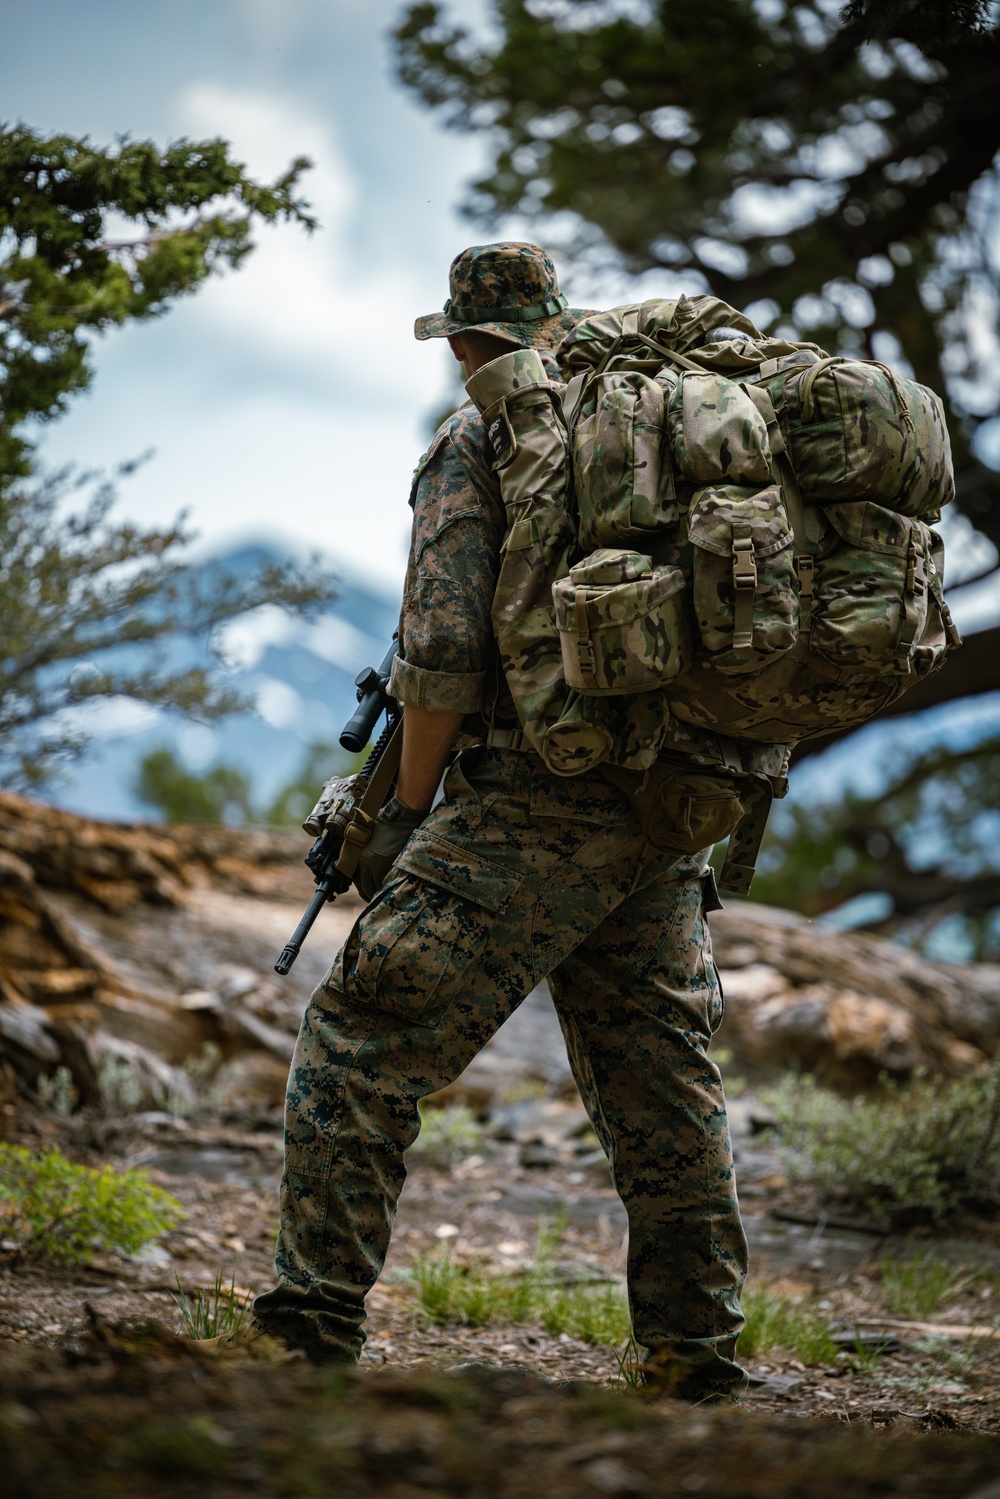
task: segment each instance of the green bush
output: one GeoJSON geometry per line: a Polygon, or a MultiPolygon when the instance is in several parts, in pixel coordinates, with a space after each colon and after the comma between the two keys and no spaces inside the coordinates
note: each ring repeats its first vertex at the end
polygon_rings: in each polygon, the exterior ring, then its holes
{"type": "Polygon", "coordinates": [[[877,1220],[894,1224],[942,1220],[961,1210],[991,1214],[1000,1204],[1000,1060],[983,1073],[952,1079],[917,1075],[909,1084],[884,1080],[876,1094],[848,1099],[818,1086],[810,1076],[786,1080],[771,1097],[781,1138],[791,1153],[793,1169],[820,1182],[831,1196],[858,1206],[877,1220]]]}
{"type": "Polygon", "coordinates": [[[133,1254],[181,1220],[183,1210],[177,1201],[149,1182],[142,1171],[129,1170],[119,1173],[109,1166],[95,1169],[72,1164],[54,1147],[39,1157],[18,1146],[0,1144],[0,1239],[4,1248],[25,1258],[76,1263],[86,1262],[96,1246],[133,1254]]]}

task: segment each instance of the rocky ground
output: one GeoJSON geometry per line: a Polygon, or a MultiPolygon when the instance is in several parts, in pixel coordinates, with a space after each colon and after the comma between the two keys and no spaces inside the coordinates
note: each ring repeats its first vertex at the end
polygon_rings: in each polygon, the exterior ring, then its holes
{"type": "Polygon", "coordinates": [[[742,1409],[691,1409],[633,1391],[620,1344],[580,1339],[533,1322],[476,1326],[431,1321],[413,1291],[412,1264],[433,1254],[515,1275],[535,1263],[539,1225],[549,1225],[549,1277],[566,1288],[622,1282],[625,1218],[571,1082],[556,1021],[544,991],[534,994],[442,1104],[468,1106],[483,1122],[467,1133],[443,1131],[436,1152],[413,1152],[387,1271],[370,1299],[369,1339],[360,1371],[345,1381],[293,1358],[276,1366],[207,1359],[182,1336],[177,1287],[192,1301],[221,1279],[248,1293],[270,1283],[280,1155],[280,1097],[297,1013],[355,910],[328,908],[288,986],[266,977],[309,888],[262,843],[257,867],[238,866],[220,833],[213,876],[114,911],[109,889],[36,887],[20,865],[8,890],[17,931],[48,931],[48,966],[31,968],[10,925],[0,944],[0,986],[9,1057],[0,1084],[0,1137],[37,1149],[56,1143],[76,1161],[139,1167],[183,1204],[184,1221],[134,1260],[100,1253],[82,1268],[28,1264],[0,1251],[0,1453],[13,1495],[306,1494],[556,1495],[694,1493],[733,1495],[923,1494],[999,1499],[1000,1446],[1000,1224],[978,1220],[886,1237],[874,1224],[825,1214],[810,1184],[792,1180],[774,1136],[758,1129],[769,1047],[825,1046],[844,1073],[922,1055],[945,1024],[947,1065],[957,1069],[990,1043],[999,1010],[990,975],[910,969],[905,959],[844,945],[768,914],[727,914],[718,935],[738,1056],[728,1069],[749,1079],[731,1102],[739,1180],[753,1262],[751,1285],[828,1317],[841,1350],[817,1365],[790,1347],[751,1356],[751,1391],[742,1409]],[[69,1116],[41,1106],[34,1077],[69,1056],[79,1035],[112,1037],[83,1056],[94,1078],[91,1099],[69,1116]],[[930,1313],[890,1304],[883,1269],[930,1252],[950,1268],[944,1295],[930,1313]],[[143,1087],[115,1107],[115,1068],[131,1059],[143,1087]]]}

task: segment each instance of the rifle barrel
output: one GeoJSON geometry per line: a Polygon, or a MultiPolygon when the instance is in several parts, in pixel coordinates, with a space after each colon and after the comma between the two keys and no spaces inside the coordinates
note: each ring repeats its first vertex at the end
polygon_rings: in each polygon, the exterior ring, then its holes
{"type": "Polygon", "coordinates": [[[303,943],[318,915],[329,898],[327,889],[324,885],[317,890],[293,934],[274,966],[274,971],[283,976],[287,974],[301,950],[303,943]]]}

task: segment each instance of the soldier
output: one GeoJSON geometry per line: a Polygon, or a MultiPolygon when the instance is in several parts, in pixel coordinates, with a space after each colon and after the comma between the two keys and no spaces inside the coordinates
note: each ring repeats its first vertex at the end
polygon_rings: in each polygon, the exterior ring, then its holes
{"type": "MultiPolygon", "coordinates": [[[[647,1373],[672,1393],[687,1399],[740,1398],[747,1376],[735,1360],[747,1247],[738,1211],[725,1104],[718,1070],[705,1053],[724,1006],[704,914],[719,904],[706,855],[667,855],[650,845],[626,797],[597,772],[566,778],[554,776],[522,741],[498,665],[490,613],[506,519],[479,414],[468,405],[443,423],[416,472],[412,488],[413,534],[391,691],[404,707],[404,742],[397,786],[362,857],[357,885],[369,903],[315,994],[303,1020],[289,1081],[277,1286],[255,1299],[257,1326],[323,1362],[355,1361],[364,1342],[364,1298],[381,1271],[405,1173],[403,1154],[419,1132],[418,1101],[452,1082],[536,984],[547,977],[576,1079],[629,1218],[628,1287],[635,1338],[647,1351],[647,1373]],[[431,806],[446,765],[443,799],[431,806]]],[[[585,313],[568,309],[548,255],[533,245],[504,243],[470,248],[453,262],[445,311],[416,320],[417,339],[447,337],[467,376],[518,344],[550,352],[585,313]]]]}

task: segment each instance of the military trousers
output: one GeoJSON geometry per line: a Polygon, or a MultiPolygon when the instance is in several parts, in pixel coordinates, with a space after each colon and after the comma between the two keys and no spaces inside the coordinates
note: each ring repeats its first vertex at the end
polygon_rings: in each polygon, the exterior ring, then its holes
{"type": "Polygon", "coordinates": [[[739,1215],[724,1095],[718,1070],[705,1054],[724,1007],[704,912],[715,885],[703,855],[667,856],[648,844],[625,797],[598,775],[556,778],[535,755],[479,747],[461,754],[445,779],[445,794],[407,844],[383,887],[360,917],[305,1012],[289,1078],[276,1287],[256,1298],[255,1311],[265,1326],[310,1349],[356,1357],[364,1340],[364,1298],[381,1271],[405,1174],[404,1152],[419,1132],[418,1101],[453,1081],[537,983],[547,976],[574,1074],[629,1218],[627,1280],[634,1335],[660,1368],[676,1368],[707,1393],[741,1390],[746,1377],[733,1356],[743,1321],[738,1300],[746,1270],[746,1242],[739,1215]]]}

